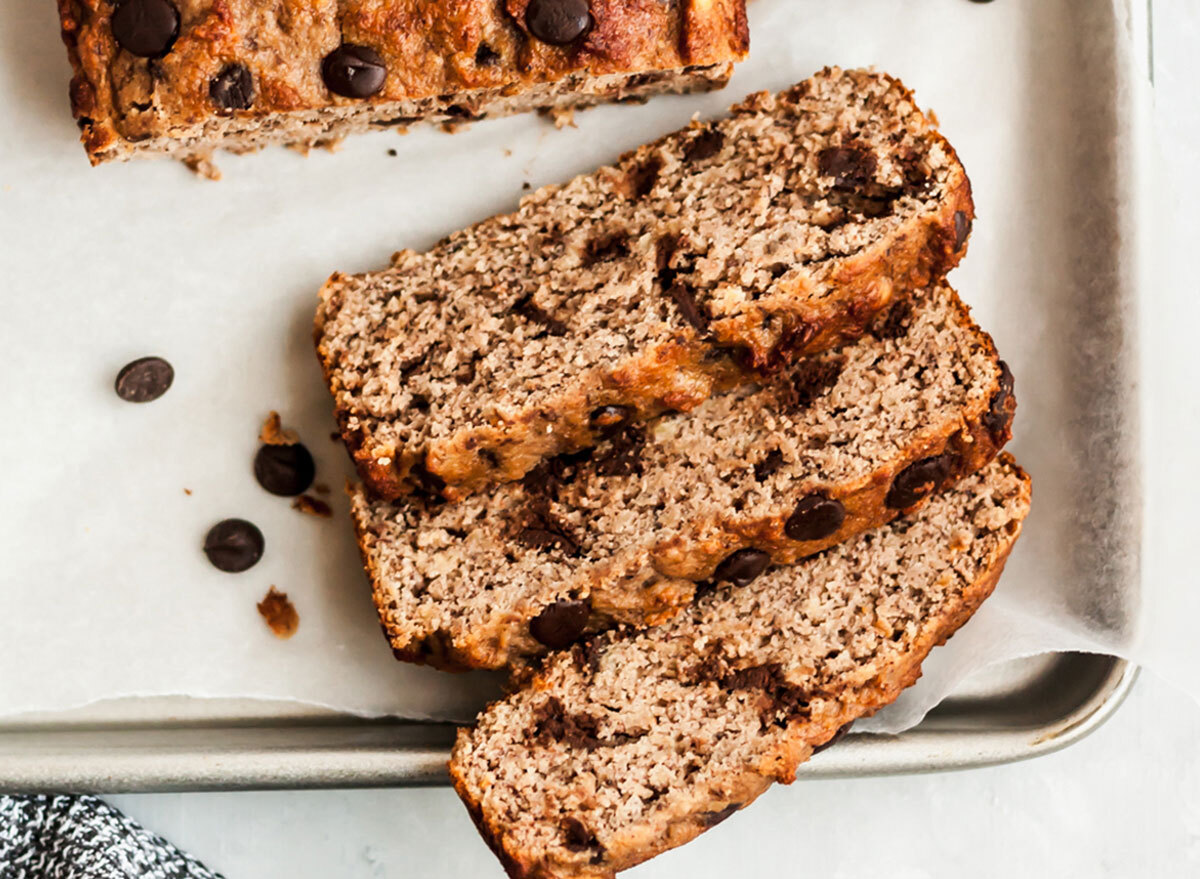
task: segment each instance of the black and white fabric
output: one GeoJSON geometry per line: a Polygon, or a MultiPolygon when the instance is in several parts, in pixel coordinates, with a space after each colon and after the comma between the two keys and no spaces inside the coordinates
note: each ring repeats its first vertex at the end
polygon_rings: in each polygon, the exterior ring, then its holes
{"type": "Polygon", "coordinates": [[[102,801],[90,796],[0,796],[0,879],[222,879],[219,875],[102,801]]]}

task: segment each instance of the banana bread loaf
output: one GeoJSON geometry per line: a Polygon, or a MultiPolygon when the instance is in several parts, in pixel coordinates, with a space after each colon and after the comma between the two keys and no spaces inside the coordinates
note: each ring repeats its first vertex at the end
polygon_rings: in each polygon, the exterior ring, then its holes
{"type": "Polygon", "coordinates": [[[645,426],[622,424],[623,413],[613,411],[612,436],[593,451],[551,459],[524,479],[450,505],[412,498],[401,504],[370,500],[360,488],[352,499],[353,516],[384,629],[399,657],[447,667],[497,667],[568,644],[582,635],[621,622],[641,627],[667,619],[689,603],[700,582],[747,582],[771,562],[792,563],[917,506],[932,491],[986,464],[1008,439],[1015,405],[1011,378],[986,335],[974,325],[952,289],[940,287],[894,306],[861,341],[806,360],[764,388],[746,388],[712,399],[690,414],[667,415],[645,426]]]}
{"type": "Polygon", "coordinates": [[[860,335],[878,310],[941,277],[963,254],[973,214],[968,180],[953,151],[899,81],[873,72],[828,69],[779,95],[755,94],[722,121],[688,128],[627,155],[617,165],[528,196],[517,211],[454,234],[427,253],[400,252],[386,271],[357,276],[333,275],[323,290],[315,334],[342,431],[363,478],[374,492],[388,499],[419,489],[457,499],[484,484],[516,480],[546,457],[591,446],[609,429],[607,411],[619,406],[638,422],[667,410],[689,410],[714,392],[860,335]]]}
{"type": "Polygon", "coordinates": [[[749,47],[743,0],[464,0],[59,0],[62,31],[74,70],[70,100],[92,163],[156,153],[197,160],[219,147],[241,152],[276,143],[313,146],[351,133],[427,120],[464,121],[540,108],[567,109],[621,98],[721,87],[749,47]]]}
{"type": "Polygon", "coordinates": [[[606,877],[688,841],[752,801],[774,781],[791,782],[798,765],[849,723],[886,705],[916,680],[928,651],[951,636],[992,591],[1029,508],[1029,480],[1006,456],[911,515],[793,567],[775,569],[747,586],[722,588],[660,628],[639,632],[610,632],[549,658],[536,676],[513,695],[488,707],[474,730],[461,730],[451,761],[452,780],[481,831],[513,877],[552,879],[606,877]]]}

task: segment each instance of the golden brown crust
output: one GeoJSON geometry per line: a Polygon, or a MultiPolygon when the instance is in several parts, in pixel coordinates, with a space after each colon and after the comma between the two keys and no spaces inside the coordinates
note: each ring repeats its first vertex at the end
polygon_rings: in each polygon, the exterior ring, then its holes
{"type": "MultiPolygon", "coordinates": [[[[743,0],[697,0],[668,4],[655,0],[592,0],[593,27],[567,47],[544,44],[528,33],[524,13],[528,0],[279,0],[173,0],[181,15],[180,35],[165,57],[154,59],[139,58],[119,47],[110,26],[115,0],[58,0],[62,33],[74,71],[71,89],[72,106],[91,162],[128,157],[144,148],[163,153],[173,140],[188,145],[210,124],[234,119],[257,121],[281,114],[370,105],[382,106],[465,96],[471,101],[496,101],[573,76],[602,77],[712,67],[714,81],[728,77],[718,69],[746,56],[747,46],[743,0]],[[374,48],[388,69],[382,91],[366,100],[333,96],[320,76],[323,58],[344,42],[374,48]],[[229,112],[215,105],[209,84],[228,64],[245,65],[255,86],[251,108],[229,112]]],[[[656,91],[648,81],[641,93],[656,91]]],[[[604,98],[594,94],[584,104],[604,98]]]]}
{"type": "MultiPolygon", "coordinates": [[[[831,293],[820,313],[814,313],[806,295],[810,277],[782,285],[761,303],[746,308],[736,317],[713,321],[706,336],[688,327],[605,370],[597,369],[570,384],[556,399],[556,405],[514,413],[501,424],[469,424],[422,447],[385,444],[364,433],[360,413],[350,410],[332,352],[323,338],[326,318],[337,312],[344,275],[332,275],[322,290],[314,334],[318,355],[335,401],[335,415],[352,458],[362,478],[376,496],[391,500],[418,491],[435,490],[448,500],[459,500],[488,486],[517,480],[544,458],[593,446],[601,438],[588,420],[597,408],[614,404],[632,408],[638,421],[670,411],[688,411],[710,397],[747,381],[772,374],[797,359],[859,338],[879,311],[944,277],[965,255],[975,215],[970,181],[951,144],[934,131],[930,139],[946,154],[950,168],[943,198],[935,210],[912,216],[895,231],[842,262],[828,283],[831,293]]],[[[662,145],[679,135],[674,132],[621,157],[620,166],[637,168],[662,145]]],[[[735,114],[752,112],[771,96],[764,92],[752,95],[732,109],[735,114]]],[[[484,222],[498,224],[517,223],[516,215],[503,215],[484,222]]],[[[901,86],[906,99],[915,103],[911,91],[901,86]]],[[[804,83],[783,94],[802,93],[804,83]]]]}

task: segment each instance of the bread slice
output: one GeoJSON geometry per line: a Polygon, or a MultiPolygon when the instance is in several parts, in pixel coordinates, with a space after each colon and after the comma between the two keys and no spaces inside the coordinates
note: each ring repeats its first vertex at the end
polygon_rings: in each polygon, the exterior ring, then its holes
{"type": "Polygon", "coordinates": [[[241,152],[272,144],[321,145],[359,132],[392,128],[422,121],[456,123],[537,109],[563,111],[611,100],[638,100],[654,94],[720,87],[749,49],[744,0],[649,4],[643,0],[517,0],[449,3],[424,0],[374,0],[370,3],[246,0],[58,0],[62,32],[74,71],[70,92],[72,107],[91,163],[162,154],[195,161],[221,148],[241,152]]]}
{"type": "Polygon", "coordinates": [[[617,165],[528,196],[514,214],[495,217],[451,236],[427,253],[399,252],[386,271],[354,276],[335,275],[324,285],[315,336],[343,434],[363,478],[375,493],[388,499],[419,489],[457,499],[482,485],[517,480],[546,457],[591,446],[605,434],[613,406],[640,422],[667,410],[690,410],[714,393],[805,355],[857,338],[880,309],[941,277],[964,253],[973,215],[968,178],[952,150],[901,83],[880,73],[828,69],[779,95],[754,94],[722,121],[692,126],[624,156],[617,165]]]}
{"type": "Polygon", "coordinates": [[[371,500],[361,488],[353,495],[352,510],[384,629],[399,657],[447,667],[500,667],[620,622],[642,627],[663,621],[690,603],[700,582],[750,579],[770,561],[791,563],[910,510],[933,490],[981,467],[1008,441],[1015,404],[1010,375],[951,288],[939,287],[897,305],[860,341],[809,359],[763,388],[748,387],[711,400],[688,415],[668,415],[647,426],[613,424],[616,434],[592,452],[554,458],[522,480],[451,505],[413,498],[402,504],[371,500]]]}
{"type": "Polygon", "coordinates": [[[688,612],[659,628],[639,633],[613,631],[551,658],[523,688],[486,709],[474,730],[461,730],[450,765],[453,782],[476,822],[512,877],[606,877],[696,837],[750,802],[775,781],[790,782],[798,765],[847,725],[887,704],[916,680],[928,651],[951,636],[993,590],[1030,506],[1029,480],[1008,456],[931,501],[919,512],[791,568],[775,569],[742,589],[731,587],[704,597],[688,612]]]}

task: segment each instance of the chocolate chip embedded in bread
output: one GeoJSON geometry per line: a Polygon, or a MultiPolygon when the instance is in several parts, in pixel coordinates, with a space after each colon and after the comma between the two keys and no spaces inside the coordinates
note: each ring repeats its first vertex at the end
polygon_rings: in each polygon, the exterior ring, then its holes
{"type": "Polygon", "coordinates": [[[630,425],[617,435],[611,438],[607,447],[594,457],[595,472],[600,476],[619,477],[641,474],[643,468],[642,455],[647,439],[645,431],[640,426],[630,425]]]}
{"type": "Polygon", "coordinates": [[[718,129],[709,126],[702,129],[696,135],[686,142],[683,151],[684,162],[697,163],[713,157],[721,151],[725,142],[725,135],[718,129]]]}
{"type": "Polygon", "coordinates": [[[494,65],[501,60],[501,55],[493,49],[487,44],[481,42],[476,51],[474,59],[475,65],[481,67],[489,67],[494,65]]]}
{"type": "Polygon", "coordinates": [[[253,102],[254,94],[253,78],[248,68],[242,64],[237,63],[228,65],[210,81],[209,92],[211,100],[221,109],[231,111],[249,109],[253,102]]]}
{"type": "Polygon", "coordinates": [[[587,31],[591,23],[591,17],[588,0],[530,0],[525,12],[525,23],[531,34],[539,40],[550,45],[566,45],[576,40],[587,31]]]}
{"type": "Polygon", "coordinates": [[[162,357],[150,356],[137,359],[124,366],[118,374],[114,385],[117,395],[126,402],[143,403],[153,401],[164,395],[173,383],[174,373],[173,367],[162,357]]]}
{"type": "Polygon", "coordinates": [[[938,490],[951,472],[953,461],[952,456],[944,454],[918,460],[899,473],[895,478],[886,499],[886,505],[893,509],[905,509],[912,506],[938,490]]]}
{"type": "Polygon", "coordinates": [[[720,824],[742,808],[744,804],[740,803],[732,803],[717,811],[709,811],[701,813],[701,821],[706,828],[712,828],[720,824]]]}
{"type": "Polygon", "coordinates": [[[991,399],[988,412],[983,416],[983,423],[996,444],[1000,444],[1007,439],[1015,411],[1015,402],[1013,397],[1014,377],[1006,362],[999,361],[1000,372],[999,387],[991,399]]]}
{"type": "Polygon", "coordinates": [[[729,582],[738,587],[746,586],[766,570],[771,561],[770,557],[765,551],[749,548],[745,548],[737,551],[728,556],[718,565],[713,575],[713,580],[719,582],[729,582]]]}
{"type": "Polygon", "coordinates": [[[877,167],[877,159],[870,150],[857,147],[835,147],[822,150],[818,156],[818,166],[821,176],[834,178],[833,189],[850,191],[861,189],[873,180],[877,167]]]}
{"type": "Polygon", "coordinates": [[[621,429],[630,422],[633,416],[633,408],[626,406],[609,405],[600,407],[594,410],[589,417],[589,425],[593,431],[597,432],[604,436],[611,436],[621,429]]]}
{"type": "Polygon", "coordinates": [[[591,609],[589,599],[562,599],[548,606],[530,622],[530,633],[538,642],[551,649],[561,649],[571,644],[582,635],[589,619],[591,609]]]}
{"type": "Polygon", "coordinates": [[[838,500],[829,498],[821,494],[812,494],[801,499],[785,524],[784,531],[789,538],[799,541],[809,541],[825,539],[835,534],[844,522],[846,514],[843,504],[838,500]]]}
{"type": "Polygon", "coordinates": [[[343,44],[327,55],[322,64],[322,77],[329,90],[335,94],[350,98],[364,98],[374,95],[382,89],[386,79],[386,65],[378,52],[367,46],[352,44],[343,44]]]}
{"type": "Polygon", "coordinates": [[[756,481],[763,482],[780,469],[782,468],[785,462],[783,455],[779,449],[772,449],[764,458],[754,465],[754,473],[756,481]]]}
{"type": "Polygon", "coordinates": [[[814,358],[802,361],[780,380],[777,393],[780,408],[787,413],[797,413],[809,408],[837,384],[845,364],[844,359],[837,357],[825,359],[814,358]]]}
{"type": "Polygon", "coordinates": [[[242,519],[233,518],[221,521],[212,527],[206,535],[203,550],[211,563],[221,571],[232,573],[242,572],[254,566],[261,558],[264,552],[265,542],[262,533],[254,524],[242,519]]]}
{"type": "Polygon", "coordinates": [[[177,7],[169,0],[122,0],[111,15],[110,24],[113,37],[120,47],[131,54],[141,57],[152,58],[162,57],[169,53],[179,35],[180,17],[177,7]]]}
{"type": "Polygon", "coordinates": [[[965,211],[959,210],[954,214],[955,230],[955,250],[961,250],[968,238],[970,234],[972,226],[972,220],[965,211]]]}
{"type": "Polygon", "coordinates": [[[276,495],[289,497],[299,495],[308,489],[315,477],[315,463],[311,454],[303,444],[296,443],[288,445],[264,445],[259,448],[254,461],[254,471],[256,479],[265,490],[276,495]]]}
{"type": "Polygon", "coordinates": [[[564,846],[572,851],[585,851],[593,849],[603,850],[595,835],[579,820],[573,817],[566,817],[561,825],[564,838],[564,846]]]}
{"type": "Polygon", "coordinates": [[[516,301],[511,307],[511,312],[520,316],[533,323],[543,326],[548,334],[554,336],[564,336],[567,331],[567,325],[550,314],[534,301],[532,294],[527,294],[516,301]]]}
{"type": "Polygon", "coordinates": [[[701,333],[706,333],[708,329],[709,319],[686,284],[675,280],[666,292],[675,303],[682,317],[694,328],[701,333]]]}

